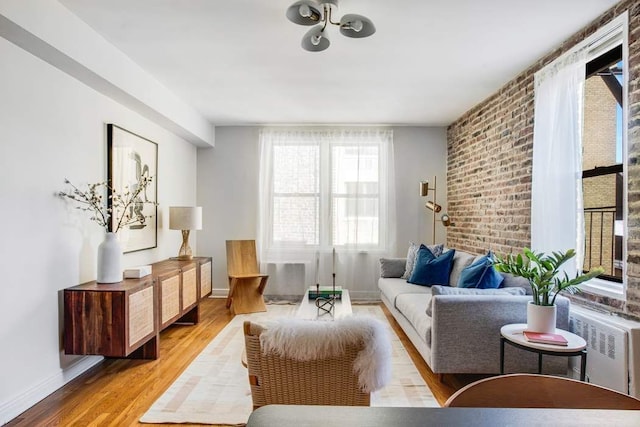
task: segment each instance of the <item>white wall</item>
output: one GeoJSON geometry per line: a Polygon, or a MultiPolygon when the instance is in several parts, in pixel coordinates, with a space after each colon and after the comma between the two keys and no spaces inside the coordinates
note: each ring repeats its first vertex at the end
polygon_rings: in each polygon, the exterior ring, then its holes
{"type": "Polygon", "coordinates": [[[444,243],[446,239],[446,229],[439,220],[441,215],[447,210],[446,195],[446,160],[447,156],[446,135],[446,128],[412,127],[395,127],[394,132],[397,216],[398,223],[396,248],[400,257],[406,256],[409,242],[415,242],[432,243],[432,212],[424,207],[427,200],[433,200],[433,192],[429,192],[428,197],[419,197],[419,181],[427,180],[432,184],[434,174],[437,179],[437,201],[442,207],[442,211],[436,215],[436,243],[444,243]]]}
{"type": "MultiPolygon", "coordinates": [[[[257,239],[259,156],[258,127],[226,127],[216,126],[215,149],[198,149],[198,204],[203,206],[204,226],[198,233],[197,254],[214,257],[213,285],[215,295],[226,295],[228,287],[226,268],[225,239],[257,239]]],[[[446,181],[446,128],[408,127],[394,127],[394,149],[396,169],[397,224],[397,257],[405,256],[409,241],[431,241],[430,215],[424,206],[426,199],[419,197],[418,188],[419,181],[437,176],[439,184],[438,201],[446,211],[446,193],[444,185],[446,181]]],[[[445,230],[438,221],[436,225],[437,242],[445,242],[445,230]]],[[[369,290],[376,292],[376,283],[372,283],[369,290]]]]}
{"type": "Polygon", "coordinates": [[[228,287],[225,240],[257,239],[258,188],[259,174],[259,144],[258,139],[259,127],[224,127],[216,126],[215,133],[216,147],[211,149],[198,148],[198,172],[197,183],[198,205],[203,207],[203,229],[197,232],[198,238],[197,255],[213,256],[213,281],[214,295],[226,296],[228,287]]]}
{"type": "Polygon", "coordinates": [[[1,232],[0,267],[3,272],[0,286],[0,424],[4,423],[58,388],[100,358],[63,355],[62,345],[62,289],[96,279],[96,250],[105,233],[81,212],[68,209],[54,193],[64,188],[64,177],[76,183],[96,182],[106,180],[106,146],[105,123],[114,123],[158,143],[159,157],[158,195],[160,218],[157,248],[124,255],[124,267],[157,261],[177,254],[181,240],[180,232],[168,230],[168,206],[176,204],[196,204],[196,150],[194,146],[5,40],[0,38],[0,209],[1,232]]]}

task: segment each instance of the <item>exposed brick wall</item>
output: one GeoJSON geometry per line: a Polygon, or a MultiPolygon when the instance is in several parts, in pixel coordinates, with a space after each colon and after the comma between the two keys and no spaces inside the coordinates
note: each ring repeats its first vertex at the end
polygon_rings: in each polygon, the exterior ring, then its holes
{"type": "Polygon", "coordinates": [[[621,2],[509,82],[496,93],[463,115],[448,127],[447,201],[448,212],[456,226],[447,229],[447,246],[479,254],[489,249],[501,253],[518,252],[530,244],[530,216],[534,102],[534,73],[626,10],[629,10],[629,64],[628,187],[627,294],[626,303],[582,293],[577,299],[588,305],[593,305],[640,319],[640,39],[640,0],[621,2]]]}

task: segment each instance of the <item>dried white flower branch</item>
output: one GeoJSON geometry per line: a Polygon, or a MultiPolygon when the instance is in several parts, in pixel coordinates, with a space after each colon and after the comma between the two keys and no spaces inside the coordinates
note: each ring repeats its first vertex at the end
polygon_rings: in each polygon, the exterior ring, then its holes
{"type": "Polygon", "coordinates": [[[128,186],[124,186],[124,192],[120,193],[106,182],[87,184],[87,189],[83,191],[66,179],[64,183],[71,187],[69,191],[62,191],[55,193],[59,197],[72,200],[78,204],[77,209],[91,213],[90,219],[102,227],[108,232],[112,231],[116,233],[126,226],[137,224],[144,226],[146,221],[154,215],[142,215],[142,209],[144,204],[158,205],[153,201],[147,200],[145,191],[152,181],[152,176],[142,175],[132,191],[128,186]],[[110,221],[115,212],[121,214],[114,222],[110,221]],[[111,203],[107,203],[108,199],[104,196],[110,192],[111,203]],[[144,200],[139,196],[145,194],[144,200]]]}

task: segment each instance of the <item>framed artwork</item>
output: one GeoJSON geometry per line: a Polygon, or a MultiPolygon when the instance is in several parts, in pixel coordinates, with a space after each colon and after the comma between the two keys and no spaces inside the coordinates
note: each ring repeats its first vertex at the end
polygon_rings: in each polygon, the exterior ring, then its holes
{"type": "MultiPolygon", "coordinates": [[[[156,143],[117,126],[113,124],[107,124],[107,146],[108,180],[114,192],[121,194],[136,190],[141,179],[152,179],[149,185],[138,196],[128,208],[128,213],[118,207],[112,214],[112,231],[115,227],[115,222],[126,213],[134,220],[118,230],[119,240],[124,253],[138,251],[157,247],[157,167],[158,149],[156,143]]],[[[108,201],[109,207],[113,209],[111,196],[108,201]]]]}

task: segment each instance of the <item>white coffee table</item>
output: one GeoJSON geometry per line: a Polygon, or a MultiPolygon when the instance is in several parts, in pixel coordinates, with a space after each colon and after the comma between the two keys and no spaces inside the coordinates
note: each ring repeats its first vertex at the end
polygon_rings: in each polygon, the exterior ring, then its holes
{"type": "Polygon", "coordinates": [[[563,336],[568,342],[567,346],[561,346],[548,344],[529,342],[524,336],[523,332],[527,326],[526,324],[509,324],[502,327],[500,331],[501,335],[500,362],[500,375],[504,374],[504,344],[508,343],[512,346],[538,354],[538,373],[541,374],[542,368],[542,355],[565,356],[569,357],[576,356],[581,356],[580,380],[585,381],[586,359],[586,341],[581,337],[568,331],[556,328],[555,333],[563,336]]]}
{"type": "Polygon", "coordinates": [[[296,316],[298,318],[313,320],[332,320],[343,317],[348,316],[352,314],[352,310],[349,292],[347,289],[343,289],[342,292],[341,299],[335,300],[335,304],[330,314],[317,307],[315,299],[309,299],[308,294],[308,290],[305,294],[297,311],[296,316]]]}

